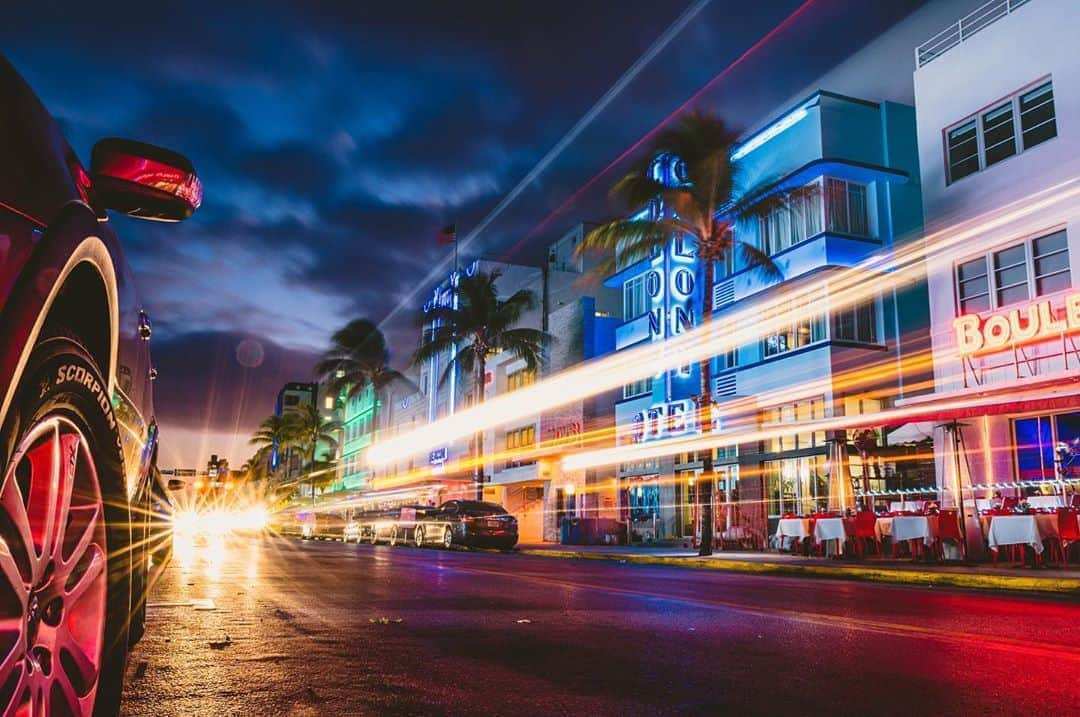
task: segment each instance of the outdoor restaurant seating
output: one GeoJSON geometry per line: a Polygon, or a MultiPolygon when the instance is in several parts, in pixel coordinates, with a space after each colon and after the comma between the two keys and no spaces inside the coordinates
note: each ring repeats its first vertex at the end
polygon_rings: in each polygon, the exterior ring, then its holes
{"type": "Polygon", "coordinates": [[[1080,508],[1071,507],[1077,496],[1035,495],[1024,498],[1006,497],[993,500],[999,507],[985,507],[993,504],[982,501],[966,501],[970,509],[978,506],[978,528],[969,527],[966,535],[960,524],[959,509],[954,507],[939,509],[934,501],[895,501],[888,504],[893,510],[866,510],[807,514],[785,513],[778,522],[773,543],[777,549],[805,555],[836,556],[849,552],[862,559],[872,550],[877,557],[885,557],[884,543],[890,543],[889,554],[894,558],[905,552],[913,559],[946,560],[946,542],[955,543],[961,560],[967,560],[970,541],[982,538],[994,564],[1006,554],[1011,561],[1026,563],[1030,557],[1035,566],[1042,562],[1044,553],[1055,563],[1067,567],[1070,548],[1080,543],[1080,508]]]}

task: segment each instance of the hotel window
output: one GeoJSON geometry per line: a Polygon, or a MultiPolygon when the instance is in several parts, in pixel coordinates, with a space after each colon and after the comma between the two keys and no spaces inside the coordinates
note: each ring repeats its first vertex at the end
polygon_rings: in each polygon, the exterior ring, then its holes
{"type": "MultiPolygon", "coordinates": [[[[789,423],[820,420],[825,418],[825,402],[823,397],[820,397],[781,405],[765,410],[762,416],[763,429],[775,428],[789,423]]],[[[825,445],[824,431],[805,431],[800,433],[784,434],[774,436],[766,440],[765,450],[770,453],[817,448],[825,445]]]]}
{"type": "Polygon", "coordinates": [[[980,257],[957,265],[956,274],[957,296],[961,313],[975,313],[1012,304],[1059,291],[1072,286],[1067,235],[1065,229],[993,252],[988,257],[980,257]]]}
{"type": "Polygon", "coordinates": [[[991,302],[989,287],[989,278],[987,270],[987,262],[984,257],[960,264],[957,268],[957,284],[961,314],[975,313],[990,310],[991,302]]]}
{"type": "MultiPolygon", "coordinates": [[[[535,444],[535,426],[526,426],[513,431],[506,432],[506,451],[525,450],[533,448],[535,444]]],[[[506,467],[510,468],[528,465],[535,463],[535,459],[525,460],[520,460],[515,456],[506,462],[506,467]]]]}
{"type": "Polygon", "coordinates": [[[774,209],[766,216],[759,219],[759,228],[762,248],[768,255],[773,255],[813,237],[822,232],[822,201],[820,197],[821,180],[816,180],[803,187],[803,193],[793,197],[787,206],[774,209]]]}
{"type": "Polygon", "coordinates": [[[623,286],[623,294],[624,308],[623,317],[624,321],[628,321],[642,315],[646,312],[645,275],[641,275],[625,282],[623,286]]]}
{"type": "Polygon", "coordinates": [[[879,343],[877,302],[872,300],[853,307],[833,313],[832,339],[837,340],[873,344],[879,343]]]}
{"type": "MultiPolygon", "coordinates": [[[[777,332],[766,336],[763,342],[763,353],[765,357],[777,355],[826,340],[825,316],[822,312],[815,314],[800,316],[777,332]]],[[[790,303],[785,312],[793,315],[800,312],[795,305],[790,303]]],[[[807,312],[803,308],[801,312],[807,312]]]]}
{"type": "Polygon", "coordinates": [[[832,178],[825,178],[825,190],[827,230],[859,236],[869,236],[869,225],[867,213],[867,191],[865,185],[832,178]]]}
{"type": "Polygon", "coordinates": [[[522,428],[507,432],[506,437],[506,446],[508,450],[531,448],[535,442],[535,426],[527,426],[522,428]]]}
{"type": "Polygon", "coordinates": [[[624,385],[623,390],[623,398],[626,399],[646,394],[652,392],[652,383],[653,379],[650,375],[650,377],[624,385]]]}
{"type": "Polygon", "coordinates": [[[945,137],[948,172],[947,182],[951,183],[988,167],[1056,136],[1057,132],[1052,84],[1047,82],[1037,87],[1005,99],[977,117],[969,118],[946,130],[945,137]]]}
{"type": "Polygon", "coordinates": [[[536,383],[536,368],[523,368],[507,375],[507,391],[510,392],[536,383]]]}
{"type": "Polygon", "coordinates": [[[1018,103],[1023,144],[1023,148],[1027,149],[1056,136],[1056,123],[1052,84],[1048,82],[1043,85],[1020,96],[1018,103]]]}

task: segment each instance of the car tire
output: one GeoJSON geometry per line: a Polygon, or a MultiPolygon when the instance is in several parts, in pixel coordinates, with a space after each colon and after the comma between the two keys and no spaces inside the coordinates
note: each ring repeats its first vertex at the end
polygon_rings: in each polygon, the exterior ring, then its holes
{"type": "Polygon", "coordinates": [[[397,527],[395,526],[391,531],[389,539],[388,544],[392,547],[396,546],[398,541],[397,527]]]}
{"type": "Polygon", "coordinates": [[[63,335],[42,340],[33,352],[3,428],[0,461],[4,473],[0,485],[0,535],[10,547],[6,566],[0,567],[0,584],[7,584],[16,599],[9,609],[21,611],[20,634],[1,661],[20,649],[25,656],[18,677],[0,685],[0,709],[7,715],[38,699],[34,712],[61,713],[66,708],[76,714],[112,715],[118,714],[128,649],[131,614],[132,569],[145,570],[146,565],[133,565],[131,525],[120,436],[107,385],[94,361],[78,342],[63,335]],[[35,475],[48,470],[45,455],[59,456],[66,451],[58,467],[71,491],[66,509],[54,503],[53,491],[40,495],[35,475]],[[55,658],[40,642],[37,650],[27,646],[44,624],[55,629],[64,624],[69,645],[56,650],[55,658]],[[64,704],[52,704],[53,684],[71,686],[64,704]],[[49,605],[61,605],[54,627],[49,621],[49,605]],[[69,515],[53,526],[50,519],[60,509],[69,515]],[[42,535],[40,550],[32,538],[28,544],[21,536],[42,535]],[[89,660],[77,663],[71,656],[77,648],[89,660]],[[25,505],[41,501],[46,507],[27,512],[25,505]],[[42,668],[47,655],[51,670],[42,668]]]}
{"type": "Polygon", "coordinates": [[[371,533],[370,540],[370,544],[374,546],[378,544],[378,533],[377,529],[373,528],[371,533]]]}
{"type": "Polygon", "coordinates": [[[448,527],[444,528],[441,542],[443,548],[448,550],[453,547],[453,535],[452,530],[448,527]]]}
{"type": "Polygon", "coordinates": [[[424,543],[425,533],[424,528],[422,526],[415,528],[414,535],[414,543],[417,548],[424,548],[424,543]]]}

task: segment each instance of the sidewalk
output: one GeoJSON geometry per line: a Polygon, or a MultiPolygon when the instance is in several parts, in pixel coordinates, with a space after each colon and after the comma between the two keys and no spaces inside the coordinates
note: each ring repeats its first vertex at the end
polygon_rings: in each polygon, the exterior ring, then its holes
{"type": "Polygon", "coordinates": [[[1080,597],[1080,567],[1074,566],[1067,569],[1037,569],[1015,566],[993,567],[989,564],[976,563],[971,565],[914,563],[908,559],[872,558],[860,561],[802,557],[784,553],[749,551],[717,551],[712,556],[699,557],[696,550],[676,547],[585,546],[545,544],[519,544],[518,553],[551,558],[608,560],[641,564],[665,565],[756,574],[850,580],[916,585],[1047,593],[1080,597]]]}

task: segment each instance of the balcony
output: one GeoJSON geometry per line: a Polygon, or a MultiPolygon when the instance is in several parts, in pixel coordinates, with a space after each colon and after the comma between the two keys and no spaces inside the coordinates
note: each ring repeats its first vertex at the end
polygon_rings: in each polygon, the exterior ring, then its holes
{"type": "Polygon", "coordinates": [[[1021,6],[1026,4],[1031,0],[991,0],[951,25],[916,48],[915,53],[916,68],[921,68],[990,25],[1014,11],[1021,6]]]}

